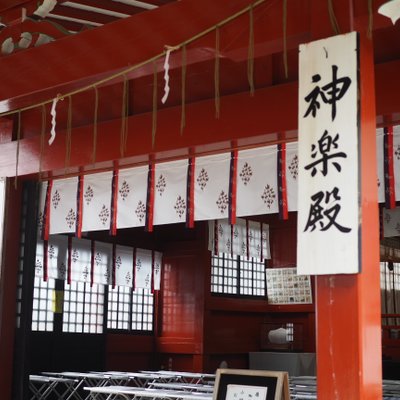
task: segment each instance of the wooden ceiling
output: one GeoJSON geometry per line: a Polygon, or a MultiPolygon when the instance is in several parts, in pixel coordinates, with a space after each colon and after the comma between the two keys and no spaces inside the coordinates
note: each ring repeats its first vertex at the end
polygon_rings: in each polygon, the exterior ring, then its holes
{"type": "Polygon", "coordinates": [[[49,22],[59,26],[66,33],[75,34],[87,29],[92,29],[143,12],[161,7],[177,0],[75,0],[71,1],[65,0],[47,0],[39,2],[38,1],[4,0],[0,6],[0,20],[4,27],[8,27],[23,22],[26,17],[49,22]],[[40,5],[46,9],[46,16],[43,17],[39,9],[40,5]]]}

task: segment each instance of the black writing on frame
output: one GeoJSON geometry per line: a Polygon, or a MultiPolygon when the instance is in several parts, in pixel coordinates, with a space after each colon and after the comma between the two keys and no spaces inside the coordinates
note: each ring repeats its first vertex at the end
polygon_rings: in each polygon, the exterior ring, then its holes
{"type": "Polygon", "coordinates": [[[316,144],[312,144],[311,151],[311,157],[315,160],[304,167],[307,170],[311,170],[311,176],[314,177],[317,172],[317,166],[321,166],[320,172],[325,176],[327,175],[328,171],[328,165],[330,161],[339,173],[341,170],[341,166],[336,159],[339,158],[347,158],[346,153],[339,151],[335,152],[339,147],[338,143],[339,137],[339,132],[334,136],[329,135],[328,131],[326,129],[316,144]]]}
{"type": "Polygon", "coordinates": [[[312,232],[316,229],[322,231],[326,231],[333,227],[344,233],[349,233],[352,229],[339,224],[337,219],[341,210],[340,197],[338,188],[334,187],[332,191],[320,191],[311,196],[311,203],[307,222],[305,227],[304,232],[308,231],[312,232]]]}
{"type": "Polygon", "coordinates": [[[311,114],[315,118],[318,110],[321,106],[319,99],[320,97],[323,103],[331,105],[331,114],[332,122],[336,116],[337,102],[341,100],[346,93],[350,86],[352,81],[351,78],[345,76],[338,78],[338,65],[332,65],[332,81],[322,87],[317,84],[322,78],[318,73],[312,76],[312,82],[316,84],[314,88],[304,99],[309,105],[307,110],[303,117],[304,118],[308,117],[311,114]]]}

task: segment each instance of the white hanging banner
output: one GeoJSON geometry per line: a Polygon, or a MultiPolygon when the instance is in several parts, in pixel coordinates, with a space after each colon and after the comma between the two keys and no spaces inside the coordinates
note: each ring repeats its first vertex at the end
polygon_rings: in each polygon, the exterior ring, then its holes
{"type": "Polygon", "coordinates": [[[35,267],[35,276],[41,278],[43,278],[44,274],[44,244],[42,240],[37,240],[36,248],[35,267]]]}
{"type": "Polygon", "coordinates": [[[54,279],[65,280],[67,277],[68,250],[68,237],[63,235],[50,235],[48,242],[48,249],[47,253],[48,259],[48,277],[54,279]]]}
{"type": "Polygon", "coordinates": [[[162,258],[162,253],[155,251],[154,254],[154,269],[153,273],[154,285],[154,290],[160,290],[161,288],[161,278],[162,258]]]}
{"type": "Polygon", "coordinates": [[[298,193],[298,142],[286,143],[286,175],[287,191],[288,211],[297,211],[298,193]]]}
{"type": "Polygon", "coordinates": [[[158,164],[155,165],[155,176],[154,211],[154,217],[153,224],[156,225],[181,222],[186,222],[186,198],[187,176],[188,160],[181,160],[171,162],[158,164]]]}
{"type": "MultiPolygon", "coordinates": [[[[225,253],[230,254],[232,249],[231,248],[232,243],[231,242],[231,225],[230,225],[228,220],[226,219],[224,220],[218,220],[216,221],[217,225],[217,230],[215,233],[215,224],[214,227],[214,241],[215,239],[215,235],[217,235],[217,245],[218,253],[225,253]]],[[[215,249],[215,245],[213,248],[215,249]]]]}
{"type": "Polygon", "coordinates": [[[93,283],[96,284],[108,285],[111,284],[112,270],[113,245],[111,243],[107,243],[95,241],[93,251],[93,283]]]}
{"type": "Polygon", "coordinates": [[[147,187],[148,171],[148,166],[129,169],[119,171],[118,187],[117,224],[117,229],[124,228],[141,226],[145,226],[146,210],[147,187]]]}
{"type": "Polygon", "coordinates": [[[253,257],[259,259],[270,259],[269,236],[269,226],[256,221],[247,221],[238,217],[236,224],[231,225],[227,219],[216,221],[217,225],[217,232],[215,232],[215,221],[209,221],[209,250],[214,253],[217,246],[217,253],[225,253],[230,255],[246,257],[253,257]]]}
{"type": "Polygon", "coordinates": [[[360,185],[358,148],[359,144],[358,105],[358,58],[357,33],[355,32],[300,45],[299,75],[299,185],[297,243],[298,274],[320,274],[357,273],[360,269],[360,249],[359,226],[360,218],[359,189],[360,185]]]}
{"type": "Polygon", "coordinates": [[[125,246],[118,245],[116,246],[115,263],[115,284],[119,286],[125,286],[132,287],[133,281],[133,248],[125,246]]]}
{"type": "Polygon", "coordinates": [[[231,157],[229,153],[196,158],[195,170],[194,201],[195,206],[194,215],[194,220],[203,220],[224,218],[228,218],[229,206],[229,191],[230,159],[231,157]]]}
{"type": "Polygon", "coordinates": [[[152,250],[136,249],[136,255],[135,278],[135,288],[140,288],[151,289],[152,262],[152,250]]]}
{"type": "Polygon", "coordinates": [[[400,166],[400,125],[396,125],[398,126],[393,126],[393,160],[395,187],[395,197],[396,201],[400,201],[400,166]]]}
{"type": "Polygon", "coordinates": [[[84,181],[82,194],[83,198],[82,231],[87,231],[106,230],[110,228],[111,208],[111,189],[113,172],[106,172],[104,173],[94,174],[85,176],[84,181]]]}
{"type": "Polygon", "coordinates": [[[383,218],[383,229],[384,237],[391,237],[400,236],[400,207],[397,207],[393,209],[389,209],[383,208],[382,216],[383,218]]]}
{"type": "Polygon", "coordinates": [[[247,255],[247,232],[246,221],[245,219],[237,218],[236,223],[233,227],[232,237],[233,237],[232,243],[233,249],[233,254],[238,255],[243,257],[247,255]]]}
{"type": "Polygon", "coordinates": [[[237,181],[237,216],[245,216],[277,213],[279,209],[278,198],[277,171],[277,145],[241,151],[238,152],[237,181]]]}
{"type": "Polygon", "coordinates": [[[78,178],[74,177],[75,178],[70,178],[58,180],[54,180],[51,191],[49,216],[50,220],[50,234],[65,233],[71,233],[75,232],[76,220],[77,198],[77,188],[78,178]]]}
{"type": "Polygon", "coordinates": [[[78,239],[73,236],[72,241],[70,260],[71,266],[71,280],[89,283],[91,282],[91,258],[92,254],[91,249],[91,241],[84,239],[78,239]]]}
{"type": "Polygon", "coordinates": [[[377,173],[378,179],[377,177],[378,193],[378,203],[385,203],[385,191],[384,168],[384,136],[383,129],[380,127],[377,131],[376,138],[377,160],[377,173]]]}
{"type": "Polygon", "coordinates": [[[270,247],[269,240],[269,225],[265,224],[262,224],[262,233],[261,237],[262,243],[262,250],[263,258],[266,259],[271,259],[270,247]]]}
{"type": "Polygon", "coordinates": [[[44,219],[45,206],[47,189],[48,185],[48,184],[47,180],[46,182],[41,182],[40,187],[39,199],[38,206],[38,224],[37,237],[42,239],[43,235],[44,219]]]}
{"type": "Polygon", "coordinates": [[[261,227],[259,222],[253,221],[249,221],[248,224],[249,225],[248,234],[249,256],[258,259],[262,258],[261,257],[261,250],[262,246],[261,233],[261,227]]]}

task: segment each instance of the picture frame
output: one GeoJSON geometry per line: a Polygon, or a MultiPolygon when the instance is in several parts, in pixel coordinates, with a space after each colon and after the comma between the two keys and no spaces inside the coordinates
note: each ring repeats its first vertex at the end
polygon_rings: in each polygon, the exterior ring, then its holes
{"type": "Polygon", "coordinates": [[[284,371],[247,370],[243,369],[218,369],[216,373],[215,389],[213,396],[213,400],[290,400],[288,373],[284,371]]]}

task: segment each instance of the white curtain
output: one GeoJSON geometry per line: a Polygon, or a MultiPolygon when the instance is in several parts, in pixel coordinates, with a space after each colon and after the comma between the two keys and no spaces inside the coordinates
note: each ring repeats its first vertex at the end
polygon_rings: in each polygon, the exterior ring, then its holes
{"type": "Polygon", "coordinates": [[[111,189],[113,172],[102,173],[84,176],[82,210],[82,232],[88,231],[105,230],[110,229],[111,213],[111,189]]]}
{"type": "Polygon", "coordinates": [[[254,149],[238,151],[237,186],[237,216],[261,215],[264,214],[277,213],[279,210],[279,206],[277,178],[277,145],[254,149]]]}
{"type": "Polygon", "coordinates": [[[286,143],[286,175],[287,189],[288,211],[297,211],[298,187],[298,142],[286,143]]]}
{"type": "Polygon", "coordinates": [[[107,243],[95,241],[94,243],[92,256],[94,265],[93,266],[93,283],[96,284],[108,285],[111,284],[112,276],[113,245],[111,243],[107,243]]]}
{"type": "Polygon", "coordinates": [[[377,152],[377,173],[378,195],[378,200],[381,204],[385,202],[385,191],[384,168],[384,142],[383,129],[381,128],[377,130],[376,140],[377,152]]]}
{"type": "Polygon", "coordinates": [[[136,249],[136,254],[135,277],[135,288],[151,289],[152,279],[152,250],[136,249]]]}
{"type": "Polygon", "coordinates": [[[134,261],[133,256],[135,250],[131,247],[116,245],[115,264],[115,284],[118,286],[123,286],[132,287],[133,282],[134,264],[133,266],[134,261]]]}
{"type": "Polygon", "coordinates": [[[53,183],[50,198],[50,206],[48,211],[49,225],[50,223],[49,230],[50,234],[65,233],[70,233],[75,232],[76,223],[77,193],[77,188],[78,178],[68,178],[61,180],[54,180],[53,183]]]}
{"type": "Polygon", "coordinates": [[[71,263],[71,281],[78,281],[87,283],[91,283],[91,257],[92,253],[91,248],[91,240],[72,238],[72,242],[70,258],[69,262],[71,263]]]}
{"type": "Polygon", "coordinates": [[[269,225],[254,221],[248,221],[238,218],[236,224],[230,225],[227,219],[209,222],[209,250],[218,253],[225,253],[247,257],[247,255],[259,259],[270,259],[269,236],[269,225]],[[217,225],[217,229],[215,229],[215,222],[217,225]]]}
{"type": "Polygon", "coordinates": [[[393,163],[394,171],[395,197],[396,201],[400,201],[400,175],[399,177],[400,171],[400,125],[393,127],[393,163]]]}
{"type": "Polygon", "coordinates": [[[148,172],[148,166],[140,167],[122,170],[119,171],[118,187],[117,218],[117,228],[124,228],[141,226],[145,226],[146,216],[147,186],[148,172]]]}
{"type": "Polygon", "coordinates": [[[194,207],[194,220],[206,220],[222,218],[227,218],[229,210],[229,192],[230,160],[231,158],[229,153],[196,158],[195,164],[194,207]]]}
{"type": "Polygon", "coordinates": [[[188,160],[179,160],[179,161],[157,164],[155,168],[155,175],[154,214],[154,225],[182,222],[186,222],[186,212],[187,206],[186,202],[187,172],[188,160]]]}

